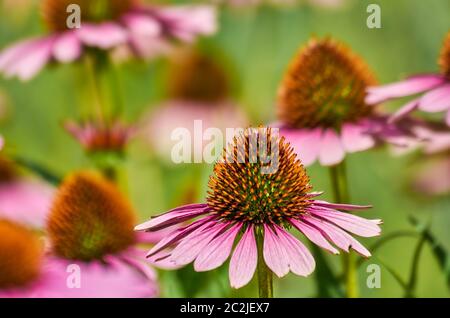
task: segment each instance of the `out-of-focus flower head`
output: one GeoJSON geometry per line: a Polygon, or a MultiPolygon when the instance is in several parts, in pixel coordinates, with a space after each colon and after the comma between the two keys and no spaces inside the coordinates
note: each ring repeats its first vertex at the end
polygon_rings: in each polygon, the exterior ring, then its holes
{"type": "Polygon", "coordinates": [[[74,265],[79,268],[81,283],[80,288],[70,288],[66,286],[67,277],[54,277],[52,285],[47,287],[46,292],[55,297],[155,297],[160,293],[155,270],[144,263],[145,253],[139,248],[139,244],[149,244],[160,238],[153,235],[137,235],[133,230],[133,225],[135,221],[135,214],[129,202],[113,183],[95,173],[87,172],[77,172],[67,177],[60,186],[54,200],[48,216],[46,231],[48,243],[48,249],[45,259],[57,273],[65,273],[68,266],[74,265]]]}
{"type": "Polygon", "coordinates": [[[381,112],[374,106],[365,103],[366,88],[377,83],[375,78],[365,61],[340,42],[330,38],[310,40],[293,59],[281,83],[278,95],[278,116],[280,121],[281,133],[290,141],[302,160],[303,164],[308,166],[318,160],[321,165],[329,166],[338,164],[345,158],[345,154],[367,150],[382,142],[386,142],[407,146],[409,141],[417,139],[416,124],[412,119],[406,118],[401,122],[395,124],[387,121],[388,115],[381,112]]]}
{"type": "Polygon", "coordinates": [[[442,112],[446,112],[445,122],[450,126],[450,32],[448,32],[444,40],[439,59],[440,73],[416,75],[408,78],[402,81],[381,86],[372,86],[367,89],[368,94],[365,101],[370,104],[374,104],[388,100],[420,94],[402,107],[392,116],[391,121],[396,121],[416,110],[431,113],[442,112]]]}
{"type": "Polygon", "coordinates": [[[168,6],[144,5],[137,0],[43,0],[41,4],[43,18],[49,31],[48,35],[22,41],[6,49],[0,53],[0,71],[8,77],[16,76],[23,80],[28,80],[37,74],[49,62],[68,63],[80,59],[86,51],[93,48],[101,50],[109,50],[126,45],[139,56],[152,55],[174,41],[191,42],[201,35],[210,35],[216,31],[216,22],[215,11],[213,7],[204,5],[168,6]],[[68,23],[75,21],[72,16],[76,11],[70,13],[74,5],[80,7],[81,19],[79,27],[68,23]]]}
{"type": "MultiPolygon", "coordinates": [[[[188,129],[192,137],[194,134],[194,121],[201,121],[201,126],[202,133],[209,128],[218,128],[224,133],[227,128],[246,127],[247,121],[246,117],[239,107],[232,99],[230,91],[231,86],[230,77],[223,65],[211,56],[194,49],[185,49],[175,53],[172,57],[172,65],[167,83],[168,96],[166,101],[144,116],[142,125],[144,137],[160,157],[170,159],[171,151],[176,142],[171,139],[172,133],[178,128],[188,129]]],[[[194,151],[203,152],[203,147],[197,148],[192,145],[194,151]]]]}

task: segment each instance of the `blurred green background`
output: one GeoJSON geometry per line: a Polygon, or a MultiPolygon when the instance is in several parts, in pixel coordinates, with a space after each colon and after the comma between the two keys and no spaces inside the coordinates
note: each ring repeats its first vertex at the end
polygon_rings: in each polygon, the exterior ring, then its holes
{"type": "MultiPolygon", "coordinates": [[[[224,8],[220,10],[220,30],[214,37],[203,39],[201,45],[225,56],[236,81],[234,96],[255,125],[274,121],[276,90],[285,68],[296,50],[313,35],[322,36],[330,35],[347,43],[370,64],[382,83],[394,81],[416,72],[437,71],[436,59],[444,36],[450,28],[450,0],[402,0],[368,1],[349,1],[341,8],[327,9],[304,4],[295,7],[279,8],[264,6],[253,8],[224,8]],[[366,28],[367,6],[371,3],[380,3],[382,11],[382,29],[370,29],[366,28]]],[[[77,106],[83,101],[79,94],[80,82],[77,64],[46,69],[30,82],[0,79],[0,92],[8,107],[7,116],[0,121],[0,132],[5,135],[10,151],[41,164],[61,176],[73,170],[91,167],[91,163],[76,142],[60,127],[63,120],[77,117],[77,106]]],[[[349,156],[347,160],[352,203],[373,204],[374,208],[363,216],[384,219],[383,235],[396,231],[412,229],[407,216],[413,215],[423,222],[432,221],[431,230],[437,239],[446,249],[450,251],[450,198],[427,199],[407,191],[407,182],[414,170],[413,161],[422,159],[418,153],[394,158],[386,148],[349,156]]],[[[129,194],[142,220],[178,204],[191,184],[199,187],[197,201],[203,201],[211,166],[187,165],[171,166],[163,164],[154,158],[143,144],[136,142],[131,145],[125,167],[128,177],[129,194]]],[[[167,68],[165,59],[158,59],[150,63],[138,62],[119,65],[119,71],[128,120],[135,120],[164,97],[164,78],[167,68]]],[[[226,266],[213,272],[196,274],[189,267],[177,273],[161,273],[165,296],[256,296],[255,282],[241,290],[232,292],[228,286],[226,266]]],[[[417,238],[406,237],[387,244],[377,251],[376,256],[364,262],[360,270],[360,286],[362,297],[402,297],[402,290],[388,271],[382,267],[382,284],[380,289],[367,289],[365,282],[367,277],[366,268],[368,264],[379,264],[378,257],[395,269],[406,280],[408,276],[414,249],[417,243],[417,238]]],[[[19,0],[6,11],[4,5],[0,6],[0,49],[19,39],[45,32],[36,6],[28,13],[20,13],[19,0]]],[[[420,262],[417,290],[418,297],[449,297],[444,276],[429,246],[426,246],[420,262]]],[[[275,280],[275,296],[280,297],[311,297],[316,295],[316,281],[319,269],[310,278],[301,278],[291,274],[284,278],[275,280]]],[[[308,169],[315,190],[325,190],[324,199],[332,199],[327,170],[316,165],[308,169]]],[[[340,257],[325,255],[335,271],[340,269],[340,257]]],[[[376,238],[361,240],[369,247],[375,242],[376,238]]],[[[400,103],[390,103],[385,107],[395,109],[400,103]]]]}

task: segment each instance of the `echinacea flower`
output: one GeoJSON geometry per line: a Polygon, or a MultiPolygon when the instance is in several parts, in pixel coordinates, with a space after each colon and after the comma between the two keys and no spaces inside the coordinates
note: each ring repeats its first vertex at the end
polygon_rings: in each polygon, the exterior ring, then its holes
{"type": "Polygon", "coordinates": [[[364,101],[367,87],[375,85],[376,81],[374,76],[365,62],[344,45],[330,38],[320,40],[314,39],[310,40],[293,59],[282,81],[278,95],[278,112],[280,131],[293,146],[300,157],[303,164],[307,166],[312,164],[317,160],[324,166],[332,166],[338,164],[344,160],[345,154],[367,150],[384,141],[400,145],[408,139],[416,139],[415,122],[407,117],[403,123],[394,124],[387,121],[388,116],[379,112],[375,106],[369,105],[364,101]]]}
{"type": "Polygon", "coordinates": [[[43,0],[41,5],[43,18],[49,30],[49,35],[25,40],[18,43],[0,53],[0,71],[8,77],[16,76],[23,80],[29,80],[34,76],[49,62],[69,63],[79,59],[88,48],[94,48],[102,50],[108,50],[127,45],[139,55],[145,54],[144,50],[156,49],[163,43],[170,43],[174,40],[190,42],[200,35],[208,35],[214,33],[216,29],[215,20],[215,10],[210,6],[167,6],[143,5],[137,0],[43,0]],[[70,17],[69,5],[78,5],[81,11],[81,23],[80,27],[69,28],[67,21],[70,17]]]}
{"type": "Polygon", "coordinates": [[[22,176],[14,162],[3,155],[0,155],[0,218],[7,219],[39,229],[44,227],[45,222],[45,218],[48,212],[54,193],[53,187],[45,183],[26,176],[22,176]]]}
{"type": "MultiPolygon", "coordinates": [[[[193,137],[196,123],[201,124],[202,133],[211,128],[219,128],[224,134],[226,128],[243,127],[247,125],[247,118],[232,99],[230,91],[230,79],[223,66],[211,56],[194,49],[186,49],[175,53],[172,58],[172,66],[167,83],[168,96],[166,101],[144,116],[141,126],[143,138],[147,141],[152,149],[162,158],[170,158],[171,152],[176,142],[172,137],[172,133],[178,128],[187,129],[193,137]]],[[[199,157],[196,152],[202,153],[207,140],[203,140],[203,147],[194,147],[194,143],[190,144],[194,158],[199,157]]]]}
{"type": "Polygon", "coordinates": [[[79,267],[81,278],[81,287],[69,289],[61,283],[52,290],[56,295],[67,297],[156,297],[159,293],[159,287],[156,278],[156,272],[144,262],[146,253],[137,245],[151,242],[153,237],[139,236],[133,230],[135,216],[131,205],[113,183],[96,174],[87,172],[81,172],[68,176],[58,190],[48,217],[46,232],[48,236],[49,251],[47,257],[57,269],[64,272],[66,267],[74,264],[79,267]]]}
{"type": "Polygon", "coordinates": [[[444,40],[439,59],[439,63],[441,72],[434,74],[423,74],[410,77],[402,81],[380,86],[372,86],[367,89],[368,94],[365,101],[370,104],[374,104],[388,100],[420,94],[402,107],[392,116],[391,120],[395,121],[416,110],[430,113],[443,112],[447,112],[445,121],[450,127],[450,32],[448,32],[444,40]]]}
{"type": "Polygon", "coordinates": [[[269,128],[247,129],[236,137],[224,151],[223,156],[215,165],[213,174],[210,179],[207,202],[178,207],[137,226],[136,230],[153,232],[194,219],[195,221],[178,229],[163,239],[150,250],[147,256],[153,261],[171,262],[179,266],[194,262],[194,269],[201,272],[214,269],[222,265],[231,256],[229,267],[229,279],[232,287],[239,288],[247,284],[251,279],[257,267],[258,258],[257,237],[263,240],[261,250],[264,261],[268,268],[279,277],[283,277],[290,271],[297,275],[306,276],[312,273],[315,267],[315,262],[310,252],[289,230],[293,227],[315,244],[334,254],[339,254],[337,247],[347,252],[352,249],[367,258],[372,254],[348,233],[366,237],[376,236],[380,234],[380,220],[369,220],[339,211],[349,211],[366,209],[370,206],[362,206],[330,203],[315,199],[322,193],[312,192],[310,182],[303,166],[290,145],[269,128]],[[259,157],[260,151],[266,154],[276,165],[277,169],[265,170],[269,164],[266,156],[259,157]],[[267,149],[277,149],[272,152],[267,153],[267,149]]]}
{"type": "Polygon", "coordinates": [[[122,153],[124,150],[129,140],[133,136],[134,128],[119,121],[115,121],[110,124],[93,121],[81,123],[78,123],[71,121],[65,123],[64,127],[80,144],[87,152],[113,152],[122,153]]]}

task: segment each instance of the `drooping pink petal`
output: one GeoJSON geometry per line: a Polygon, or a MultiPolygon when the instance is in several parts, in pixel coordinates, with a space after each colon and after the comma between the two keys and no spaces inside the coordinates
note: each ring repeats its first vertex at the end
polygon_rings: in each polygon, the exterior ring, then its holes
{"type": "Polygon", "coordinates": [[[350,248],[351,248],[360,254],[365,257],[370,257],[371,255],[369,251],[350,235],[338,227],[326,221],[318,219],[312,216],[306,216],[301,219],[305,222],[310,224],[315,227],[319,230],[332,242],[337,246],[348,253],[350,248]]]}
{"type": "Polygon", "coordinates": [[[373,137],[365,133],[365,127],[360,125],[351,123],[348,123],[343,125],[341,134],[341,138],[344,149],[348,152],[357,152],[366,150],[371,148],[375,145],[375,141],[373,137]]]}
{"type": "Polygon", "coordinates": [[[330,166],[335,165],[339,163],[344,159],[345,155],[344,148],[340,139],[337,134],[334,130],[330,128],[324,131],[320,145],[319,159],[320,163],[324,166],[330,166]]]}
{"type": "Polygon", "coordinates": [[[130,33],[148,37],[155,37],[161,34],[162,30],[162,26],[160,22],[159,22],[151,16],[140,13],[130,13],[123,16],[122,19],[127,27],[129,29],[130,33]]]}
{"type": "Polygon", "coordinates": [[[381,220],[370,220],[357,216],[347,213],[341,212],[334,210],[323,209],[319,209],[312,207],[309,210],[312,215],[318,216],[327,220],[350,232],[363,237],[371,237],[380,235],[381,231],[379,224],[381,224],[381,220]]]}
{"type": "Polygon", "coordinates": [[[71,31],[70,32],[66,32],[57,37],[54,44],[53,49],[53,55],[56,60],[60,62],[65,63],[71,62],[79,58],[81,54],[82,50],[82,45],[75,32],[71,31]]]}
{"type": "Polygon", "coordinates": [[[428,112],[438,112],[450,109],[450,84],[446,84],[439,87],[425,94],[421,99],[419,105],[419,109],[428,112]]]}
{"type": "Polygon", "coordinates": [[[314,227],[300,221],[291,218],[290,222],[313,243],[329,251],[334,254],[339,254],[339,251],[330,244],[325,238],[319,230],[314,227]]]}
{"type": "Polygon", "coordinates": [[[308,129],[296,129],[280,128],[280,135],[284,136],[289,143],[291,144],[299,158],[301,159],[303,165],[308,166],[314,163],[319,155],[320,149],[320,142],[322,134],[322,128],[308,129]]]}
{"type": "Polygon", "coordinates": [[[314,270],[315,266],[315,262],[313,257],[308,249],[297,239],[289,233],[277,225],[274,226],[274,227],[279,239],[284,242],[283,247],[285,248],[286,254],[288,257],[289,267],[291,271],[295,274],[302,276],[307,276],[311,274],[314,270]]]}
{"type": "Polygon", "coordinates": [[[197,35],[209,35],[215,33],[217,29],[216,19],[216,10],[211,6],[205,6],[199,5],[195,6],[189,5],[191,6],[180,6],[160,9],[158,14],[166,23],[167,32],[178,39],[188,42],[192,42],[197,35]]]}
{"type": "Polygon", "coordinates": [[[253,225],[250,225],[245,232],[236,247],[231,258],[229,268],[229,275],[230,283],[231,287],[236,288],[240,288],[248,283],[252,278],[256,269],[257,265],[257,247],[254,233],[254,229],[253,225]]]}
{"type": "Polygon", "coordinates": [[[155,280],[150,279],[134,266],[126,263],[119,258],[109,257],[107,264],[98,261],[84,262],[54,258],[49,256],[46,260],[44,267],[44,275],[30,293],[27,297],[40,298],[132,298],[155,297],[158,295],[158,286],[155,280]]]}
{"type": "Polygon", "coordinates": [[[340,210],[349,211],[365,210],[373,207],[371,206],[373,205],[358,205],[346,204],[330,203],[325,201],[319,200],[314,200],[314,205],[319,206],[325,207],[327,208],[340,210]]]}
{"type": "Polygon", "coordinates": [[[288,274],[289,270],[289,258],[281,240],[273,230],[268,226],[264,224],[264,235],[263,254],[265,262],[270,269],[280,278],[288,274]]]}
{"type": "Polygon", "coordinates": [[[174,262],[174,264],[182,266],[191,263],[209,243],[212,240],[226,228],[230,224],[219,222],[215,222],[215,224],[207,228],[202,228],[198,229],[187,236],[180,241],[180,242],[173,250],[170,254],[170,260],[174,262]]]}
{"type": "Polygon", "coordinates": [[[222,265],[230,255],[233,245],[236,236],[240,230],[243,224],[237,224],[211,241],[200,253],[195,260],[194,265],[194,269],[197,271],[208,271],[216,268],[222,265]]]}
{"type": "Polygon", "coordinates": [[[169,211],[159,216],[154,217],[148,221],[136,226],[135,229],[137,231],[156,231],[191,219],[201,215],[209,212],[209,207],[205,204],[191,204],[189,205],[183,206],[169,211]]]}
{"type": "Polygon", "coordinates": [[[88,46],[97,47],[103,49],[109,49],[122,44],[126,43],[128,39],[128,35],[126,30],[122,27],[117,24],[110,22],[106,22],[99,24],[94,24],[86,23],[81,26],[81,28],[77,29],[77,34],[79,38],[84,44],[88,46]]]}
{"type": "Polygon", "coordinates": [[[186,226],[175,231],[164,238],[159,242],[147,253],[147,257],[149,258],[154,256],[170,246],[175,244],[199,228],[204,228],[208,227],[212,225],[211,221],[211,217],[207,217],[196,221],[186,226]]]}
{"type": "Polygon", "coordinates": [[[438,86],[446,82],[445,77],[440,75],[432,74],[425,74],[412,77],[402,81],[382,86],[375,87],[371,87],[367,90],[368,94],[366,98],[366,103],[371,104],[377,104],[381,102],[385,101],[389,99],[407,96],[423,92],[438,86]]]}
{"type": "Polygon", "coordinates": [[[22,180],[17,180],[12,182],[0,183],[0,218],[8,219],[31,227],[40,229],[44,227],[54,193],[54,189],[45,183],[24,179],[22,180]]]}
{"type": "Polygon", "coordinates": [[[19,51],[16,54],[13,59],[9,60],[6,65],[2,68],[5,75],[9,77],[17,76],[20,80],[27,81],[33,77],[50,61],[54,39],[53,37],[49,37],[45,38],[37,39],[30,42],[19,51]]]}
{"type": "Polygon", "coordinates": [[[409,102],[403,106],[398,110],[390,117],[389,122],[394,122],[400,119],[417,109],[419,105],[420,98],[417,98],[409,102]]]}

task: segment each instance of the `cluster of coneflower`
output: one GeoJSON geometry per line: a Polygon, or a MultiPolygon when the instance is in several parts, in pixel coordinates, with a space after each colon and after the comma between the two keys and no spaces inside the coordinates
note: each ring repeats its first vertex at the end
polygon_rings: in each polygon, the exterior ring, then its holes
{"type": "MultiPolygon", "coordinates": [[[[146,7],[135,1],[78,1],[44,0],[43,16],[50,31],[49,36],[24,41],[0,53],[0,72],[26,80],[34,76],[48,63],[87,63],[94,90],[89,118],[81,124],[69,122],[65,127],[95,160],[101,173],[75,172],[60,182],[56,191],[40,202],[33,196],[34,190],[13,167],[13,163],[0,158],[0,185],[9,187],[9,206],[0,200],[0,263],[0,295],[23,297],[87,297],[100,296],[155,297],[159,292],[155,270],[147,264],[173,270],[192,262],[196,272],[208,271],[220,267],[229,259],[229,278],[231,287],[240,288],[249,283],[257,271],[260,297],[273,297],[273,274],[281,278],[290,272],[302,276],[309,276],[315,269],[315,259],[295,233],[333,254],[343,253],[344,277],[347,296],[358,296],[355,263],[351,250],[367,258],[372,253],[352,236],[371,237],[381,235],[380,219],[371,220],[349,213],[371,207],[350,204],[344,161],[346,154],[363,151],[387,143],[402,147],[418,144],[438,133],[428,122],[412,118],[408,114],[416,108],[430,112],[450,110],[449,66],[450,37],[447,37],[440,60],[443,74],[414,77],[401,84],[379,87],[373,73],[365,61],[344,44],[331,38],[312,39],[294,56],[279,87],[277,106],[279,121],[270,127],[247,128],[227,145],[213,168],[204,202],[180,206],[136,226],[135,212],[119,185],[110,154],[122,156],[133,129],[120,122],[120,110],[104,98],[104,83],[97,78],[108,68],[109,52],[124,49],[133,56],[155,55],[177,41],[191,41],[197,36],[213,33],[215,27],[212,9],[208,7],[146,7]],[[317,161],[330,169],[336,203],[331,203],[318,199],[322,192],[314,192],[305,167],[317,161]],[[417,99],[393,116],[380,110],[376,104],[387,99],[426,91],[433,90],[417,99]],[[81,29],[68,30],[60,14],[67,4],[76,2],[87,14],[81,29]],[[41,222],[21,224],[17,211],[25,199],[42,212],[33,216],[41,222]],[[83,272],[82,288],[67,288],[66,267],[76,263],[83,272]],[[258,155],[261,148],[278,162],[274,171],[266,172],[267,162],[258,155]],[[46,244],[42,244],[30,227],[45,234],[46,244]],[[142,244],[153,245],[147,254],[142,248],[142,244]],[[148,41],[154,44],[149,53],[148,41]]],[[[220,67],[201,54],[189,52],[185,57],[184,69],[177,72],[170,84],[174,110],[171,117],[180,109],[201,114],[224,111],[239,122],[236,107],[229,102],[227,78],[220,67]]]]}

